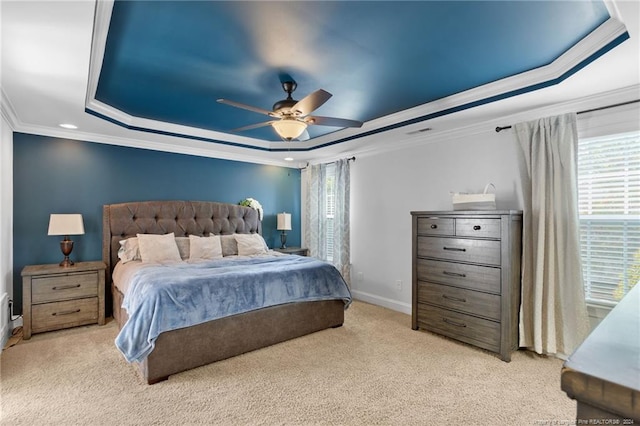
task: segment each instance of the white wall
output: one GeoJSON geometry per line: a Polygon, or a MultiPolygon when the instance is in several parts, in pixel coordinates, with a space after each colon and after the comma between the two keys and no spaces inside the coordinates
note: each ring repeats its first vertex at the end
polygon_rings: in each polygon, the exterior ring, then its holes
{"type": "MultiPolygon", "coordinates": [[[[488,181],[496,185],[497,208],[503,210],[521,210],[523,205],[520,187],[520,156],[518,145],[512,130],[495,133],[496,122],[475,127],[472,133],[449,139],[430,142],[428,132],[419,144],[400,150],[368,155],[358,155],[351,168],[351,229],[352,291],[355,298],[410,314],[411,310],[411,210],[452,210],[450,192],[464,192],[481,191],[488,181]],[[401,290],[396,284],[401,280],[401,290]]],[[[625,132],[640,126],[639,105],[629,106],[578,115],[578,128],[581,138],[625,132]]],[[[522,121],[553,115],[544,111],[531,111],[522,121]]],[[[580,103],[575,105],[564,105],[565,112],[582,110],[580,103]]],[[[600,100],[600,105],[616,104],[614,97],[600,100]]],[[[517,122],[506,118],[502,125],[517,122]]]]}
{"type": "Polygon", "coordinates": [[[521,209],[521,198],[518,190],[519,172],[515,138],[508,132],[497,133],[488,125],[485,132],[462,138],[430,143],[426,135],[423,145],[369,156],[359,156],[351,169],[351,214],[352,284],[354,297],[410,314],[411,303],[411,210],[451,210],[451,192],[480,192],[489,181],[496,186],[497,209],[521,209]],[[397,280],[402,282],[399,290],[397,280]]]}
{"type": "Polygon", "coordinates": [[[13,185],[13,131],[3,116],[1,117],[0,128],[0,345],[0,349],[4,346],[11,332],[11,325],[9,321],[8,302],[13,293],[12,248],[13,185]]]}

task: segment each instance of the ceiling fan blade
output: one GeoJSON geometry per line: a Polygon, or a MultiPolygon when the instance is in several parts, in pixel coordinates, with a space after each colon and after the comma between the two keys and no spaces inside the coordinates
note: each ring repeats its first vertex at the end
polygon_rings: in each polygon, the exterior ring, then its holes
{"type": "Polygon", "coordinates": [[[230,131],[237,132],[244,131],[267,126],[274,122],[273,120],[271,121],[263,122],[255,124],[245,126],[238,128],[233,129],[230,131]]]}
{"type": "Polygon", "coordinates": [[[325,103],[329,99],[332,97],[332,94],[322,89],[320,89],[308,95],[299,101],[293,106],[291,108],[291,112],[298,113],[302,116],[306,116],[325,103]]]}
{"type": "Polygon", "coordinates": [[[217,102],[220,103],[240,108],[255,112],[261,114],[272,116],[278,116],[272,111],[271,111],[257,107],[255,107],[237,102],[225,99],[218,99],[217,102]]]}
{"type": "Polygon", "coordinates": [[[314,116],[310,116],[305,119],[305,121],[310,124],[338,127],[355,127],[360,128],[363,124],[363,122],[354,120],[338,118],[330,117],[314,116]]]}

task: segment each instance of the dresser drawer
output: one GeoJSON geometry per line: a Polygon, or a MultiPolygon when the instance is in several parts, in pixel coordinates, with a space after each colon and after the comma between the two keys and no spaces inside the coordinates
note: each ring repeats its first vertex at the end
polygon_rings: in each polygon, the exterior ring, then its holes
{"type": "Polygon", "coordinates": [[[91,324],[97,322],[98,318],[98,297],[40,304],[32,306],[32,330],[34,333],[87,324],[91,324]]]}
{"type": "Polygon", "coordinates": [[[485,219],[463,218],[458,218],[455,222],[456,236],[490,238],[500,239],[501,235],[501,219],[485,219]]]}
{"type": "Polygon", "coordinates": [[[429,330],[493,351],[499,351],[500,347],[500,324],[495,322],[452,311],[450,311],[426,304],[418,303],[418,325],[422,328],[429,330]]]}
{"type": "Polygon", "coordinates": [[[427,282],[418,282],[418,302],[434,304],[449,309],[453,309],[499,321],[501,312],[500,303],[502,298],[498,295],[485,293],[427,282]]]}
{"type": "Polygon", "coordinates": [[[32,303],[36,304],[54,301],[66,300],[87,297],[93,297],[97,296],[98,290],[98,276],[97,272],[91,272],[89,273],[83,273],[58,275],[35,277],[32,280],[32,303]]]}
{"type": "Polygon", "coordinates": [[[425,259],[417,259],[416,263],[417,271],[417,279],[420,281],[427,281],[451,285],[498,294],[501,294],[501,269],[494,267],[472,265],[442,261],[425,259]]]}
{"type": "Polygon", "coordinates": [[[429,257],[447,260],[451,260],[499,266],[501,260],[500,245],[500,241],[464,239],[460,238],[424,237],[417,237],[417,255],[420,257],[429,257]]]}
{"type": "Polygon", "coordinates": [[[421,217],[417,219],[417,230],[418,234],[425,235],[454,235],[454,218],[425,217],[421,217]]]}

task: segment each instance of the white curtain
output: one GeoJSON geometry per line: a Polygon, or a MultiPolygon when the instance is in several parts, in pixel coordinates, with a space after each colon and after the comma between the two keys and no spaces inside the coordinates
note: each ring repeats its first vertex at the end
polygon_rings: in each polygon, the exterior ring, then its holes
{"type": "Polygon", "coordinates": [[[305,232],[304,239],[310,256],[324,260],[327,260],[326,243],[327,232],[326,209],[327,200],[326,183],[326,164],[310,165],[307,172],[306,189],[304,226],[305,232]]]}
{"type": "Polygon", "coordinates": [[[335,164],[335,203],[334,226],[333,239],[334,237],[333,252],[333,263],[341,273],[347,283],[350,284],[350,165],[349,160],[338,160],[335,164]]]}
{"type": "Polygon", "coordinates": [[[349,207],[350,193],[350,166],[348,160],[340,160],[334,163],[313,165],[309,167],[306,183],[305,214],[305,241],[311,256],[324,260],[330,260],[342,274],[346,282],[350,284],[350,224],[349,219],[350,211],[349,207]],[[328,209],[333,209],[333,217],[329,218],[328,209]]]}
{"type": "Polygon", "coordinates": [[[580,252],[577,192],[577,127],[575,114],[566,114],[513,125],[526,164],[522,174],[522,189],[524,200],[522,274],[522,297],[520,313],[520,345],[541,354],[570,355],[590,332],[585,300],[580,252]]]}

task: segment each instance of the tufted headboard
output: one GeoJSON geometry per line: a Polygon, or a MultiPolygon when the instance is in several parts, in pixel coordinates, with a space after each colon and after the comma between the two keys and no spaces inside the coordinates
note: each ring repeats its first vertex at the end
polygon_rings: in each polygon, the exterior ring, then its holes
{"type": "Polygon", "coordinates": [[[139,234],[165,234],[174,232],[176,237],[181,237],[191,235],[206,236],[210,233],[222,235],[237,233],[262,233],[261,223],[257,211],[249,207],[232,204],[201,201],[146,201],[103,205],[103,239],[102,248],[103,260],[107,266],[107,286],[110,286],[111,274],[118,260],[119,241],[139,234]]]}

